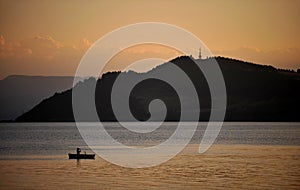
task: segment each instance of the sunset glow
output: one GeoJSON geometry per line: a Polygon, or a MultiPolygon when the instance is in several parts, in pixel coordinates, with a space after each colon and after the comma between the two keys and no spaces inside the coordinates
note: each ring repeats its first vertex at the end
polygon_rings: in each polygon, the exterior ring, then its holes
{"type": "MultiPolygon", "coordinates": [[[[123,26],[140,22],[160,22],[172,24],[183,28],[191,32],[201,39],[214,54],[282,68],[296,69],[300,68],[300,36],[299,12],[300,2],[291,0],[285,1],[232,1],[181,1],[177,0],[149,1],[91,1],[85,2],[77,0],[73,1],[6,1],[0,0],[0,9],[1,26],[0,33],[0,79],[13,74],[40,75],[74,75],[81,58],[90,45],[108,32],[123,26]]],[[[138,53],[153,52],[158,51],[156,46],[139,49],[135,48],[134,54],[136,58],[138,53]]],[[[118,63],[115,61],[108,70],[119,70],[122,63],[118,58],[118,63]]],[[[172,57],[169,51],[159,51],[165,59],[172,57]]],[[[126,59],[130,60],[132,55],[128,55],[126,59]]]]}

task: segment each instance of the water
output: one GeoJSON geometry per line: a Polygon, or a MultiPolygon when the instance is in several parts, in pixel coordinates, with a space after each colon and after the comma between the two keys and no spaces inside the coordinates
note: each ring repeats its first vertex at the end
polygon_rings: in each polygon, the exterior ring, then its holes
{"type": "MultiPolygon", "coordinates": [[[[69,152],[74,152],[76,147],[81,147],[86,150],[90,151],[83,140],[75,124],[76,123],[0,123],[0,155],[2,158],[6,155],[59,155],[66,154],[69,152]]],[[[285,145],[300,146],[300,123],[262,123],[236,122],[232,123],[226,122],[223,126],[217,139],[216,138],[215,144],[233,144],[272,145],[285,145]]],[[[164,124],[155,132],[147,134],[137,133],[133,134],[123,130],[118,123],[105,123],[106,128],[114,138],[123,143],[129,145],[152,145],[160,143],[164,141],[173,133],[176,128],[176,123],[170,122],[164,124]]],[[[200,123],[190,144],[200,144],[207,123],[200,123]]],[[[138,127],[142,126],[134,126],[138,127]]]]}
{"type": "MultiPolygon", "coordinates": [[[[84,150],[90,152],[78,131],[74,123],[0,123],[0,189],[71,189],[178,189],[300,189],[300,123],[237,123],[225,123],[214,145],[204,154],[196,154],[207,123],[200,123],[192,140],[185,151],[166,162],[154,167],[138,169],[126,168],[112,164],[97,156],[95,160],[68,160],[67,152],[75,152],[75,147],[80,146],[84,150]]],[[[122,130],[117,123],[106,123],[105,125],[111,135],[119,141],[129,145],[144,145],[148,146],[162,142],[172,134],[176,127],[176,123],[166,123],[155,132],[148,134],[135,134],[122,130]]],[[[107,150],[113,147],[106,146],[107,150]]],[[[132,123],[133,127],[139,127],[132,123]]]]}

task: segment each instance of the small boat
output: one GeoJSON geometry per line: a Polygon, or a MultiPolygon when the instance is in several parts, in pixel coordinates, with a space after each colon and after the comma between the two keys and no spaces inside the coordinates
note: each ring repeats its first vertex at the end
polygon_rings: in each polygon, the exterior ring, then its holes
{"type": "Polygon", "coordinates": [[[73,154],[69,153],[68,156],[69,154],[69,159],[95,159],[95,154],[73,154]]]}
{"type": "Polygon", "coordinates": [[[81,150],[80,148],[77,148],[77,153],[75,154],[69,153],[68,155],[70,160],[71,159],[95,159],[95,154],[85,154],[87,153],[83,154],[80,154],[81,150]]]}

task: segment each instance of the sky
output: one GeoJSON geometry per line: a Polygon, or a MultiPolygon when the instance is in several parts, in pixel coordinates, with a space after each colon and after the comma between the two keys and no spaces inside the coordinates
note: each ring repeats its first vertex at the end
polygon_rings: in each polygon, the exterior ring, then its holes
{"type": "MultiPolygon", "coordinates": [[[[210,1],[192,0],[112,0],[108,1],[94,0],[85,1],[81,0],[46,0],[42,1],[36,0],[21,1],[17,0],[0,0],[0,79],[16,74],[29,75],[74,75],[77,67],[82,57],[90,46],[97,40],[113,30],[126,25],[142,22],[163,22],[181,27],[191,32],[204,42],[214,55],[225,56],[266,65],[271,65],[278,68],[300,69],[300,21],[300,1],[294,0],[247,0],[243,1],[235,0],[214,0],[210,1]]],[[[130,48],[127,52],[127,56],[123,56],[123,60],[132,60],[132,56],[139,58],[153,56],[158,56],[168,59],[178,56],[178,52],[165,48],[161,51],[156,50],[162,47],[148,46],[130,48]]],[[[122,60],[119,56],[106,70],[119,70],[122,60]]],[[[150,69],[146,65],[144,69],[150,69]]]]}

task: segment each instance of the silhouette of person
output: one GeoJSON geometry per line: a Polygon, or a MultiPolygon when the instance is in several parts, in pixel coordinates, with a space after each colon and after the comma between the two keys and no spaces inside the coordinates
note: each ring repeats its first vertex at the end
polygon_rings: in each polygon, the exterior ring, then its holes
{"type": "Polygon", "coordinates": [[[81,151],[81,149],[79,148],[77,148],[77,155],[79,155],[81,151]]]}

